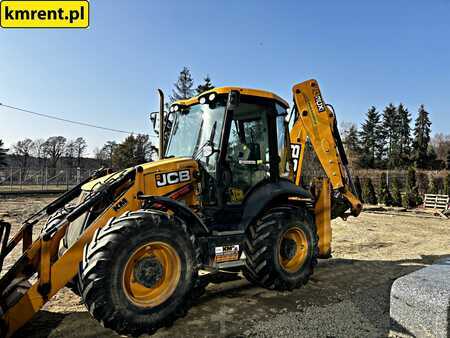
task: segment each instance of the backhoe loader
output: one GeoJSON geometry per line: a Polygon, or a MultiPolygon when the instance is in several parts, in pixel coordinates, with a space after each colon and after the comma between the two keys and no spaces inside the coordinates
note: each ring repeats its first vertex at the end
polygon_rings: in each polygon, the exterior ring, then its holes
{"type": "Polygon", "coordinates": [[[0,263],[8,261],[10,266],[0,279],[0,318],[2,336],[10,337],[32,318],[34,314],[62,288],[68,286],[80,295],[90,314],[104,326],[122,334],[136,335],[154,332],[184,315],[194,300],[201,295],[208,283],[224,273],[242,273],[250,282],[265,288],[277,290],[291,290],[306,284],[319,258],[329,258],[331,254],[331,219],[336,217],[359,216],[361,203],[356,195],[347,166],[347,160],[338,131],[334,110],[323,99],[317,81],[309,80],[293,86],[293,108],[289,111],[288,103],[276,95],[266,91],[233,87],[215,88],[195,97],[174,102],[165,113],[162,92],[160,112],[152,116],[160,138],[160,159],[117,172],[101,169],[24,222],[20,230],[10,239],[10,224],[2,222],[0,228],[1,240],[0,263]],[[316,160],[324,174],[308,180],[305,168],[316,160]],[[39,220],[47,218],[41,234],[33,241],[32,230],[39,220]],[[22,242],[22,255],[14,262],[7,256],[22,242]]]}

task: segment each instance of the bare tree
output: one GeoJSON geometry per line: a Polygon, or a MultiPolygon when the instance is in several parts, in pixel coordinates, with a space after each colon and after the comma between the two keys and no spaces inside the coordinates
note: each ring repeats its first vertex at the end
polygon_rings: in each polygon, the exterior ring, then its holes
{"type": "Polygon", "coordinates": [[[27,175],[28,169],[30,165],[32,152],[33,151],[34,143],[31,139],[27,138],[27,139],[22,140],[13,145],[13,149],[12,156],[17,162],[20,168],[21,174],[23,178],[27,175]]]}
{"type": "Polygon", "coordinates": [[[36,158],[39,167],[42,167],[45,163],[46,157],[45,159],[44,148],[45,140],[40,138],[33,141],[33,145],[32,152],[31,151],[32,156],[36,158]]]}
{"type": "Polygon", "coordinates": [[[76,141],[72,140],[71,140],[66,143],[64,155],[66,157],[67,165],[68,167],[72,168],[74,164],[74,159],[76,155],[76,141]]]}
{"type": "Polygon", "coordinates": [[[432,144],[436,152],[437,158],[437,159],[445,162],[447,158],[447,156],[450,150],[450,135],[441,133],[437,133],[432,139],[432,144]]]}
{"type": "Polygon", "coordinates": [[[4,144],[2,140],[0,138],[0,167],[5,166],[7,166],[7,160],[6,162],[7,154],[7,153],[9,149],[3,148],[4,144]]]}
{"type": "Polygon", "coordinates": [[[85,139],[81,137],[78,137],[74,142],[74,146],[75,154],[77,161],[77,167],[80,167],[81,165],[81,160],[87,149],[87,143],[85,139]]]}
{"type": "Polygon", "coordinates": [[[62,136],[52,136],[47,139],[44,144],[43,147],[45,155],[49,158],[51,168],[56,168],[59,160],[64,153],[66,145],[66,138],[62,136]]]}
{"type": "Polygon", "coordinates": [[[116,149],[118,145],[115,141],[109,141],[105,143],[105,145],[101,148],[95,148],[94,151],[94,155],[96,159],[97,159],[100,166],[106,166],[112,168],[113,164],[112,162],[113,154],[116,149]]]}

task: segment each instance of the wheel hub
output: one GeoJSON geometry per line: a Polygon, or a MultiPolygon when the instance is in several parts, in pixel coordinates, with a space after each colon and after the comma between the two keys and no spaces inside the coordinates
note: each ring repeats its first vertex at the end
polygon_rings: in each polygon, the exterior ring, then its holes
{"type": "Polygon", "coordinates": [[[305,233],[300,227],[294,226],[287,230],[282,234],[278,249],[278,255],[280,264],[283,269],[290,273],[294,273],[298,271],[302,266],[306,260],[308,256],[308,241],[305,233]]]}
{"type": "Polygon", "coordinates": [[[151,288],[157,285],[160,280],[162,279],[164,270],[162,265],[159,260],[152,256],[146,257],[137,262],[135,268],[133,272],[134,277],[137,282],[141,284],[147,288],[151,288]]]}
{"type": "Polygon", "coordinates": [[[292,259],[295,255],[297,251],[297,246],[295,240],[288,238],[284,238],[281,245],[281,255],[283,258],[288,260],[292,259]]]}

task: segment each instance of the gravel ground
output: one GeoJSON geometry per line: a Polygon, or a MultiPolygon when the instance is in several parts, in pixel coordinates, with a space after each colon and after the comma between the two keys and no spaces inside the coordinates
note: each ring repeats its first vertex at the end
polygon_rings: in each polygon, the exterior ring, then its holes
{"type": "MultiPolygon", "coordinates": [[[[276,292],[253,286],[244,279],[209,286],[205,295],[200,298],[185,317],[175,322],[172,327],[160,330],[152,337],[374,337],[389,337],[389,294],[392,283],[396,278],[416,270],[450,254],[450,221],[434,217],[424,217],[410,213],[391,212],[372,213],[364,212],[357,218],[351,218],[347,221],[333,220],[333,259],[320,261],[309,283],[303,288],[289,292],[276,292]]],[[[103,328],[89,315],[78,297],[65,288],[52,299],[18,335],[30,337],[119,337],[113,332],[103,328]]],[[[11,222],[17,231],[20,220],[49,201],[48,197],[0,198],[0,216],[11,222]]],[[[7,260],[6,265],[13,263],[7,260]]]]}

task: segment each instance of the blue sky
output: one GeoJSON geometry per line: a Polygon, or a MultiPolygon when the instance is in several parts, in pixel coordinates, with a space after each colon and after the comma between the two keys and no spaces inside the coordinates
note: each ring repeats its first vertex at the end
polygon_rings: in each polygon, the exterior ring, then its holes
{"type": "MultiPolygon", "coordinates": [[[[291,102],[291,87],[296,83],[313,77],[319,80],[325,100],[334,105],[340,121],[361,122],[369,106],[374,105],[381,110],[389,103],[403,102],[415,116],[419,104],[424,103],[431,114],[433,132],[450,132],[450,1],[443,0],[427,1],[249,1],[121,1],[91,0],[91,27],[87,30],[0,30],[0,102],[66,118],[137,132],[151,132],[146,113],[157,110],[156,88],[161,87],[168,93],[183,66],[189,66],[197,83],[208,73],[216,86],[235,85],[271,90],[291,102]]],[[[61,123],[0,108],[0,136],[8,146],[20,139],[62,135],[68,138],[86,137],[91,150],[109,140],[121,140],[124,135],[61,123]]]]}

